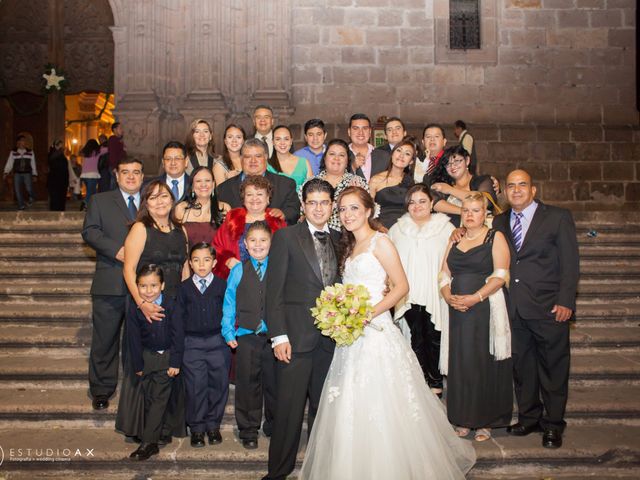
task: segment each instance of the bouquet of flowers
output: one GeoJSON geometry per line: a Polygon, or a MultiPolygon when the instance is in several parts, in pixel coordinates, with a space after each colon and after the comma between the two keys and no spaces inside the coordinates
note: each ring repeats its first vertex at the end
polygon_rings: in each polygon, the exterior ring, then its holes
{"type": "Polygon", "coordinates": [[[315,325],[320,329],[322,334],[331,338],[336,342],[337,346],[349,346],[362,335],[365,326],[369,325],[373,312],[373,308],[369,301],[370,296],[366,287],[359,285],[337,283],[324,289],[316,301],[316,307],[311,308],[311,313],[315,320],[315,325]]]}

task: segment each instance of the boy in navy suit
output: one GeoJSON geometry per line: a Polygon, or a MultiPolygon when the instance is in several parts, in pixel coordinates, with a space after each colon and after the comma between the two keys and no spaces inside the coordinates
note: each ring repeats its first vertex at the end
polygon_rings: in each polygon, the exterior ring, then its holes
{"type": "Polygon", "coordinates": [[[191,446],[197,448],[205,446],[205,431],[210,445],[222,443],[220,427],[228,397],[231,353],[221,334],[222,306],[226,285],[225,280],[213,275],[212,270],[215,263],[215,252],[209,243],[202,242],[195,244],[191,249],[189,262],[194,275],[182,283],[178,294],[177,307],[184,329],[184,346],[183,373],[186,395],[186,421],[191,431],[191,446]]]}
{"type": "Polygon", "coordinates": [[[271,433],[275,403],[275,360],[267,334],[267,329],[264,320],[266,280],[265,275],[268,264],[268,255],[271,243],[271,230],[265,221],[256,221],[248,228],[244,242],[251,258],[245,262],[236,264],[232,269],[227,280],[223,311],[222,332],[225,340],[229,346],[236,349],[236,383],[235,410],[239,433],[244,448],[255,449],[258,445],[258,432],[261,423],[263,401],[265,408],[265,421],[262,432],[269,437],[271,433]]]}
{"type": "Polygon", "coordinates": [[[147,302],[163,306],[165,317],[160,321],[148,322],[140,310],[131,301],[127,315],[127,339],[134,369],[137,375],[142,377],[142,387],[144,395],[144,427],[140,447],[129,457],[136,460],[145,460],[159,452],[158,443],[162,436],[162,431],[166,428],[167,410],[173,384],[173,378],[179,374],[182,360],[182,351],[183,341],[179,316],[175,315],[174,302],[168,297],[164,298],[162,294],[164,287],[163,269],[153,263],[142,267],[137,275],[136,282],[140,296],[147,302]]]}

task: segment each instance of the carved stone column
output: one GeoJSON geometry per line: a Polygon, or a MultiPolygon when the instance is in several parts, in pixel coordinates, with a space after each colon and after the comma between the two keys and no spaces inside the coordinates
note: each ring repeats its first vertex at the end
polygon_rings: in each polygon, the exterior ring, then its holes
{"type": "MultiPolygon", "coordinates": [[[[59,69],[63,69],[64,65],[64,0],[53,0],[49,2],[49,17],[50,35],[48,45],[48,55],[51,62],[56,65],[59,69]]],[[[47,129],[48,145],[52,144],[55,139],[64,139],[65,127],[65,105],[64,96],[58,92],[53,92],[47,96],[47,129]]]]}

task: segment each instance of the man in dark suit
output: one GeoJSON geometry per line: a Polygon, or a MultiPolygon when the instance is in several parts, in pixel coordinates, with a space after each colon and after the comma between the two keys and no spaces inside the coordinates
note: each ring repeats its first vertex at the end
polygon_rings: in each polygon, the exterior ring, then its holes
{"type": "Polygon", "coordinates": [[[115,176],[118,188],[91,196],[84,222],[82,234],[84,241],[95,250],[97,255],[96,270],[91,289],[93,330],[89,364],[89,380],[94,409],[100,410],[109,407],[109,399],[115,391],[118,379],[118,360],[120,341],[120,332],[125,314],[125,305],[127,290],[123,277],[124,242],[129,230],[129,226],[134,220],[140,204],[140,190],[143,178],[143,165],[139,159],[123,157],[117,166],[115,176]]]}
{"type": "Polygon", "coordinates": [[[289,225],[296,223],[300,213],[300,205],[296,190],[296,182],[285,176],[273,173],[267,171],[267,147],[265,143],[255,138],[249,138],[244,143],[241,150],[242,162],[242,173],[229,179],[218,186],[218,199],[227,203],[233,208],[242,207],[242,200],[240,194],[240,186],[246,175],[258,175],[263,176],[269,180],[273,187],[273,194],[269,205],[272,215],[286,220],[289,225]]]}
{"type": "Polygon", "coordinates": [[[303,205],[306,220],[294,226],[279,230],[274,235],[270,253],[266,298],[266,320],[275,355],[278,360],[276,368],[277,387],[276,394],[276,410],[269,452],[269,472],[265,479],[283,480],[293,471],[300,438],[306,401],[309,397],[308,429],[310,433],[318,408],[323,384],[333,357],[334,343],[316,328],[310,311],[323,288],[336,282],[338,278],[338,255],[336,250],[339,234],[335,231],[330,231],[327,223],[331,215],[332,208],[333,188],[328,182],[320,179],[313,179],[305,183],[302,191],[303,205]]]}
{"type": "Polygon", "coordinates": [[[158,178],[167,184],[173,195],[176,203],[185,200],[187,194],[191,183],[191,178],[186,172],[189,161],[185,145],[177,141],[170,141],[163,147],[163,165],[164,173],[158,178]]]}
{"type": "Polygon", "coordinates": [[[407,135],[405,126],[401,119],[397,117],[391,117],[386,120],[384,127],[384,136],[387,142],[379,147],[375,148],[371,155],[375,155],[378,151],[380,155],[388,154],[387,162],[394,147],[394,146],[401,142],[407,135]]]}
{"type": "Polygon", "coordinates": [[[369,142],[371,137],[371,121],[365,114],[357,113],[351,116],[347,133],[350,139],[349,148],[354,155],[354,160],[352,164],[349,168],[350,172],[360,176],[368,182],[376,174],[386,170],[391,155],[379,150],[377,152],[369,142]]]}
{"type": "Polygon", "coordinates": [[[534,199],[536,192],[529,174],[523,170],[515,170],[508,175],[506,183],[506,196],[512,208],[494,219],[493,226],[504,234],[509,242],[511,254],[509,300],[509,310],[512,326],[512,353],[514,368],[514,381],[519,413],[518,423],[506,429],[512,435],[523,436],[535,431],[544,431],[542,445],[547,448],[559,448],[562,444],[562,434],[566,424],[564,417],[567,400],[570,358],[569,321],[575,310],[575,301],[579,272],[579,255],[574,221],[568,210],[547,205],[534,199]]]}

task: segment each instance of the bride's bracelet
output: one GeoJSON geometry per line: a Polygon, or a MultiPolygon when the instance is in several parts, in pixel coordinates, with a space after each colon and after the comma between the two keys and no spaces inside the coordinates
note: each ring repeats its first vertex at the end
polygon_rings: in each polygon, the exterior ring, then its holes
{"type": "Polygon", "coordinates": [[[484,299],[481,293],[479,291],[475,293],[478,295],[478,296],[480,300],[481,303],[482,301],[483,303],[484,299]]]}

